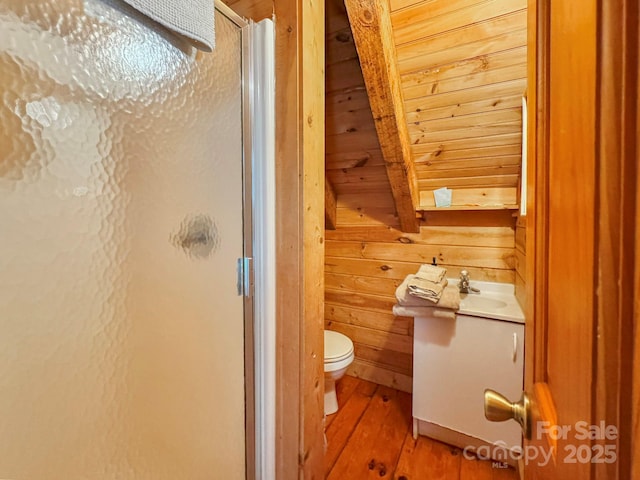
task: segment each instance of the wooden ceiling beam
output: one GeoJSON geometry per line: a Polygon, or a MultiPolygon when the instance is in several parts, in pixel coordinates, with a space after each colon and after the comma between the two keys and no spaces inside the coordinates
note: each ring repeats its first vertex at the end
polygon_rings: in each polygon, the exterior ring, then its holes
{"type": "Polygon", "coordinates": [[[344,0],[358,54],[380,145],[385,162],[388,176],[397,212],[402,230],[406,232],[419,232],[419,223],[416,217],[416,209],[419,203],[418,184],[411,153],[410,142],[396,57],[396,51],[393,39],[390,10],[388,0],[344,0]]]}
{"type": "Polygon", "coordinates": [[[337,199],[334,188],[330,182],[329,178],[325,176],[325,229],[330,230],[336,230],[337,226],[337,199]]]}

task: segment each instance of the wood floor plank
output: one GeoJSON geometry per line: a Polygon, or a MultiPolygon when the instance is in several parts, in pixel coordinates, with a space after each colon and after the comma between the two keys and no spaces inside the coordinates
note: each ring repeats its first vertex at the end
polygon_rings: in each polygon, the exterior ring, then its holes
{"type": "Polygon", "coordinates": [[[460,480],[493,480],[493,473],[492,462],[485,460],[479,460],[475,457],[472,459],[463,458],[461,463],[460,480]]]}
{"type": "Polygon", "coordinates": [[[494,480],[519,480],[519,476],[517,472],[514,468],[508,467],[510,468],[492,468],[493,477],[491,478],[494,480]]]}
{"type": "Polygon", "coordinates": [[[460,450],[441,443],[424,436],[420,436],[415,441],[409,432],[406,438],[395,474],[394,480],[420,480],[424,479],[435,480],[449,480],[458,479],[461,466],[462,455],[460,450]]]}
{"type": "Polygon", "coordinates": [[[328,445],[325,463],[328,480],[390,479],[399,480],[520,480],[517,471],[512,468],[503,468],[491,461],[466,458],[460,449],[423,436],[414,441],[411,432],[411,398],[409,394],[347,375],[338,383],[337,392],[340,410],[328,418],[327,437],[328,445]]]}
{"type": "MultiPolygon", "coordinates": [[[[339,405],[345,404],[349,399],[359,385],[359,380],[353,377],[349,376],[345,376],[340,381],[336,383],[336,394],[338,399],[339,405]]],[[[325,429],[329,429],[328,428],[336,417],[338,413],[336,413],[327,416],[325,420],[325,429]]]]}
{"type": "Polygon", "coordinates": [[[325,468],[327,472],[331,471],[338,458],[348,441],[369,404],[378,386],[374,383],[359,379],[347,375],[337,383],[337,392],[339,409],[337,413],[331,415],[331,422],[326,429],[326,435],[328,444],[325,456],[325,468]],[[355,385],[355,387],[349,396],[346,398],[347,391],[338,389],[345,380],[351,385],[355,385]]]}
{"type": "Polygon", "coordinates": [[[393,478],[393,474],[401,451],[403,442],[411,424],[411,400],[410,395],[387,387],[380,386],[377,390],[368,407],[328,476],[329,480],[389,479],[393,478]]]}

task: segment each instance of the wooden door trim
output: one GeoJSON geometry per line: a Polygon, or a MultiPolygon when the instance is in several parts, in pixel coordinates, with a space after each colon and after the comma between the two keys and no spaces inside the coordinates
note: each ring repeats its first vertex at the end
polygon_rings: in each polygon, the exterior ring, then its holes
{"type": "Polygon", "coordinates": [[[549,3],[536,0],[528,0],[528,82],[531,87],[527,91],[528,112],[527,153],[527,195],[526,238],[533,240],[526,243],[526,285],[527,293],[526,316],[525,389],[532,391],[534,383],[544,380],[546,369],[543,352],[547,340],[546,323],[538,320],[547,316],[542,314],[546,309],[546,296],[538,293],[547,291],[545,282],[547,269],[548,247],[545,233],[547,229],[548,191],[546,179],[548,175],[546,163],[539,160],[548,158],[549,146],[548,125],[545,118],[541,113],[548,110],[549,106],[548,90],[549,80],[547,65],[549,39],[549,3]]]}
{"type": "MultiPolygon", "coordinates": [[[[636,197],[635,206],[635,242],[634,249],[635,257],[634,262],[635,268],[632,295],[634,299],[633,310],[633,321],[634,343],[632,385],[631,423],[632,427],[630,442],[630,457],[631,461],[629,478],[640,478],[640,171],[640,144],[636,143],[635,162],[636,167],[635,176],[635,193],[636,197]]],[[[640,137],[640,85],[636,84],[636,142],[640,137]]],[[[640,32],[636,32],[638,38],[635,44],[640,58],[640,32]]],[[[640,80],[640,59],[637,58],[637,79],[640,80]]],[[[636,18],[640,14],[636,11],[636,18]]]]}
{"type": "Polygon", "coordinates": [[[323,316],[324,271],[324,2],[313,0],[275,0],[276,107],[276,445],[276,478],[284,480],[324,478],[323,402],[324,392],[323,316]]]}
{"type": "MultiPolygon", "coordinates": [[[[636,170],[636,207],[635,220],[636,228],[634,252],[635,252],[635,267],[633,289],[632,293],[634,298],[633,315],[634,348],[633,365],[633,379],[632,402],[631,410],[632,414],[631,449],[630,453],[631,463],[630,467],[631,473],[630,478],[640,478],[640,233],[638,230],[640,227],[640,176],[636,170]]],[[[640,138],[640,88],[639,86],[637,106],[637,113],[636,138],[640,138]]],[[[636,166],[640,165],[640,148],[636,148],[636,166]]],[[[640,63],[639,61],[638,77],[640,78],[640,63]]]]}
{"type": "Polygon", "coordinates": [[[597,249],[599,273],[597,311],[597,353],[595,379],[595,418],[603,420],[609,425],[618,425],[620,434],[616,442],[617,462],[613,464],[594,464],[596,479],[618,479],[631,478],[632,415],[633,375],[633,336],[626,333],[634,331],[634,299],[626,285],[631,286],[638,273],[634,259],[637,223],[636,198],[638,148],[638,43],[640,39],[638,29],[638,6],[636,0],[609,0],[601,3],[599,51],[600,55],[599,71],[598,140],[598,239],[597,249]]]}
{"type": "MultiPolygon", "coordinates": [[[[618,427],[620,435],[616,442],[617,462],[613,464],[596,464],[592,466],[591,478],[611,480],[640,477],[640,324],[640,240],[638,229],[640,222],[640,181],[637,170],[640,163],[640,88],[638,6],[634,0],[613,0],[609,2],[599,2],[598,19],[595,138],[596,169],[595,218],[595,286],[597,293],[593,328],[599,334],[594,336],[593,419],[618,427]]],[[[548,2],[529,0],[529,84],[536,87],[529,89],[529,149],[527,237],[536,240],[527,244],[527,356],[526,389],[532,389],[535,383],[545,380],[546,368],[543,355],[539,355],[546,343],[546,326],[537,320],[545,317],[546,299],[538,293],[545,290],[547,248],[545,235],[548,205],[532,194],[546,198],[546,161],[539,160],[549,158],[548,128],[541,113],[548,108],[548,74],[540,69],[546,65],[548,38],[548,2]]]]}

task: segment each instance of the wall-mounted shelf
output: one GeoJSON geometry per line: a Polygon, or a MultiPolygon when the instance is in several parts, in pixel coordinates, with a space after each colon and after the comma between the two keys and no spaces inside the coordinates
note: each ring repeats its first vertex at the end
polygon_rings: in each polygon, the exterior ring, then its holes
{"type": "Polygon", "coordinates": [[[517,192],[515,187],[497,187],[489,188],[452,189],[452,196],[451,200],[452,206],[448,207],[435,207],[433,190],[420,191],[420,205],[416,210],[420,212],[453,211],[511,211],[519,209],[517,197],[517,192]]]}
{"type": "Polygon", "coordinates": [[[418,207],[418,211],[426,212],[441,211],[475,211],[498,210],[518,210],[519,206],[515,204],[508,204],[506,205],[453,205],[449,207],[422,206],[418,207]]]}

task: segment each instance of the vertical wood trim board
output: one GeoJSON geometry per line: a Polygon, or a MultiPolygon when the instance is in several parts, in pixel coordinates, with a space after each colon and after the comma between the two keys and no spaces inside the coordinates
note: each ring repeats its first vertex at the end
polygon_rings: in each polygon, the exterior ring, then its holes
{"type": "Polygon", "coordinates": [[[297,206],[302,199],[299,184],[299,146],[301,138],[298,116],[298,9],[297,0],[280,0],[275,2],[276,26],[276,216],[276,267],[277,271],[276,302],[277,323],[276,336],[276,392],[277,397],[276,414],[276,433],[277,437],[276,460],[276,477],[288,480],[298,478],[298,454],[300,450],[301,402],[302,389],[299,372],[300,353],[302,349],[299,326],[302,315],[300,278],[301,274],[300,255],[300,219],[296,212],[289,214],[291,206],[297,206]]]}
{"type": "Polygon", "coordinates": [[[319,0],[278,0],[274,2],[276,19],[276,204],[277,333],[276,478],[281,479],[320,479],[324,477],[323,408],[323,293],[324,164],[324,2],[319,0]]]}
{"type": "Polygon", "coordinates": [[[323,271],[324,245],[325,117],[325,84],[324,80],[325,46],[324,25],[325,21],[324,0],[299,0],[301,12],[302,46],[299,76],[302,80],[301,86],[302,104],[299,121],[302,126],[302,160],[303,166],[301,215],[303,250],[302,257],[303,277],[303,289],[302,293],[303,315],[300,322],[302,330],[303,346],[300,374],[303,387],[302,406],[302,441],[299,460],[301,466],[299,473],[304,479],[322,480],[324,476],[324,304],[323,296],[324,286],[323,271]]]}
{"type": "Polygon", "coordinates": [[[543,319],[547,304],[547,299],[536,291],[545,291],[540,279],[546,279],[548,248],[545,238],[536,234],[545,227],[548,206],[542,202],[536,202],[536,196],[548,197],[546,179],[548,175],[545,163],[537,159],[548,157],[549,141],[549,127],[539,113],[548,109],[549,95],[548,51],[541,46],[546,44],[549,33],[549,19],[548,4],[537,0],[528,0],[528,79],[530,86],[527,93],[528,98],[527,181],[527,199],[526,234],[530,241],[526,245],[526,294],[527,300],[525,314],[526,318],[525,335],[528,340],[525,349],[525,390],[532,391],[535,382],[539,380],[535,373],[545,371],[546,367],[543,343],[546,339],[546,322],[534,320],[539,316],[543,319]]]}

